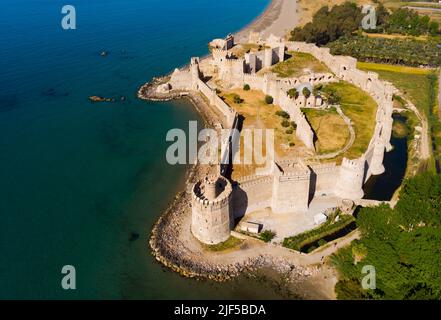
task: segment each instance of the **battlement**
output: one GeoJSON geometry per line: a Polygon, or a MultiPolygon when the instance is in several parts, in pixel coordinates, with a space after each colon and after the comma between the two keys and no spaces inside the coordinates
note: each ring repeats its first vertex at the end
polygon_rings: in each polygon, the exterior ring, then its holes
{"type": "Polygon", "coordinates": [[[336,172],[337,168],[338,168],[335,162],[331,163],[321,164],[315,164],[309,165],[309,166],[314,173],[319,174],[325,173],[336,172]]]}
{"type": "MultiPolygon", "coordinates": [[[[241,178],[233,188],[230,182],[222,176],[207,177],[194,185],[192,190],[193,218],[192,231],[202,242],[211,243],[228,238],[232,219],[229,215],[239,206],[242,213],[270,206],[275,213],[305,212],[308,208],[311,195],[326,193],[342,198],[355,200],[362,198],[364,184],[371,174],[381,174],[384,151],[390,137],[392,122],[392,96],[396,89],[389,83],[381,81],[377,73],[360,71],[356,67],[357,60],[351,57],[330,55],[330,48],[320,48],[313,44],[297,42],[286,42],[282,39],[272,36],[264,43],[269,47],[262,51],[249,53],[243,58],[234,58],[226,48],[213,48],[211,65],[220,78],[230,87],[241,87],[245,84],[274,98],[274,103],[278,105],[291,116],[291,120],[297,124],[296,135],[304,143],[307,148],[314,149],[314,133],[300,107],[316,107],[316,97],[305,98],[302,94],[301,86],[307,84],[311,87],[318,83],[342,80],[352,83],[368,93],[378,104],[375,130],[366,152],[358,159],[343,158],[341,165],[334,163],[319,164],[315,163],[306,164],[299,160],[288,160],[278,161],[272,172],[261,175],[253,175],[241,178]],[[289,50],[309,53],[328,66],[332,73],[309,73],[297,78],[278,78],[273,74],[255,75],[259,68],[270,66],[284,58],[285,46],[289,50]],[[286,92],[291,88],[297,88],[300,94],[297,99],[290,98],[286,92]]],[[[217,107],[228,119],[227,124],[234,127],[237,114],[217,95],[215,90],[201,80],[197,75],[195,66],[191,71],[192,81],[196,89],[206,96],[212,105],[217,107]]],[[[224,159],[233,132],[229,138],[222,142],[224,159]]],[[[250,35],[250,43],[260,42],[258,33],[250,35]]],[[[200,60],[192,57],[191,64],[197,66],[200,60]]],[[[184,74],[175,70],[176,74],[184,74]]]]}
{"type": "Polygon", "coordinates": [[[249,175],[251,176],[246,176],[241,178],[237,181],[239,186],[244,187],[248,187],[254,185],[260,184],[271,181],[273,180],[273,176],[267,175],[262,176],[260,175],[249,175]]]}
{"type": "Polygon", "coordinates": [[[191,60],[191,65],[196,65],[197,63],[197,66],[200,62],[200,58],[198,57],[192,57],[191,60]]]}
{"type": "Polygon", "coordinates": [[[227,63],[236,64],[244,64],[245,62],[245,58],[237,58],[229,57],[227,56],[225,60],[227,63]]]}
{"type": "Polygon", "coordinates": [[[192,196],[194,201],[204,207],[223,205],[227,203],[232,191],[232,186],[230,182],[225,178],[221,176],[210,176],[201,181],[195,183],[192,190],[192,196]]]}
{"type": "Polygon", "coordinates": [[[341,166],[342,166],[356,170],[361,170],[363,169],[365,160],[364,157],[360,157],[362,158],[352,160],[345,158],[343,158],[341,166]]]}
{"type": "Polygon", "coordinates": [[[213,48],[211,51],[211,52],[214,58],[215,57],[226,57],[228,55],[228,51],[223,49],[213,48]]]}

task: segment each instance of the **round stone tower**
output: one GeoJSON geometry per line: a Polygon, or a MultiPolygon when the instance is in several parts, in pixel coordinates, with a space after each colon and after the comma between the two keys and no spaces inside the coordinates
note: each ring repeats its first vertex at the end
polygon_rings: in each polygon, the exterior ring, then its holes
{"type": "Polygon", "coordinates": [[[233,226],[232,209],[232,185],[228,180],[221,176],[208,176],[203,180],[198,182],[193,186],[192,193],[192,222],[191,229],[193,234],[197,239],[206,244],[217,244],[226,241],[229,237],[233,226]]]}

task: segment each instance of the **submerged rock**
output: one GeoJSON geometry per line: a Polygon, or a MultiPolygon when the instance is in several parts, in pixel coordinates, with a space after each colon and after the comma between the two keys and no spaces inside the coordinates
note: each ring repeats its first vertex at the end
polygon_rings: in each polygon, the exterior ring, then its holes
{"type": "Polygon", "coordinates": [[[140,237],[141,236],[137,233],[136,232],[132,232],[130,236],[129,241],[132,242],[138,240],[140,237]]]}
{"type": "Polygon", "coordinates": [[[91,102],[115,102],[115,98],[107,98],[99,96],[90,96],[89,99],[91,102]]]}

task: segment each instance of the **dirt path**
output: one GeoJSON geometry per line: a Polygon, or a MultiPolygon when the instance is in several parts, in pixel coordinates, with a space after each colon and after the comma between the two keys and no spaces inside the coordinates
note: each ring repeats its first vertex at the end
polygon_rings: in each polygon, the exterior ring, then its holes
{"type": "Polygon", "coordinates": [[[438,79],[438,106],[439,112],[441,115],[441,70],[440,68],[440,73],[438,79]]]}
{"type": "Polygon", "coordinates": [[[341,154],[346,152],[353,144],[355,140],[355,131],[352,125],[351,119],[346,116],[343,112],[340,106],[336,106],[336,109],[338,113],[342,118],[348,127],[349,133],[350,133],[350,137],[348,142],[343,149],[339,150],[335,152],[324,154],[323,154],[313,157],[318,160],[329,159],[330,159],[334,158],[341,154]]]}
{"type": "Polygon", "coordinates": [[[187,209],[186,212],[182,213],[177,232],[178,238],[174,240],[174,245],[180,248],[186,248],[182,253],[189,259],[196,261],[201,265],[208,266],[213,269],[224,270],[249,264],[253,261],[260,261],[267,266],[269,265],[276,270],[280,272],[288,272],[291,278],[297,281],[303,281],[308,283],[309,290],[319,293],[321,298],[335,299],[334,287],[337,280],[337,276],[334,270],[325,265],[327,258],[341,248],[347,246],[354,240],[360,238],[360,233],[356,230],[342,238],[333,241],[313,252],[309,254],[302,253],[283,247],[279,244],[267,244],[254,238],[234,233],[237,237],[244,239],[243,243],[238,247],[220,252],[214,252],[209,250],[193,237],[190,230],[191,222],[191,213],[187,209]]]}
{"type": "Polygon", "coordinates": [[[416,106],[400,92],[399,93],[399,94],[405,101],[410,109],[415,113],[419,120],[420,120],[422,129],[421,132],[420,155],[421,160],[426,160],[430,158],[431,153],[431,149],[429,139],[429,128],[426,116],[422,115],[416,106]]]}

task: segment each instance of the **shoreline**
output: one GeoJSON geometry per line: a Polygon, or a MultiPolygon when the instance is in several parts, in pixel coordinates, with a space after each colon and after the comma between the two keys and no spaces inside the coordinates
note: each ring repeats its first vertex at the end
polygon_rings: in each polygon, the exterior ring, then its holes
{"type": "MultiPolygon", "coordinates": [[[[187,172],[182,191],[178,192],[165,211],[156,222],[151,232],[149,243],[152,254],[158,262],[185,277],[200,279],[207,279],[222,282],[230,280],[244,273],[250,274],[259,270],[269,269],[267,279],[274,279],[274,272],[285,280],[283,281],[287,288],[294,288],[295,293],[307,298],[318,299],[335,299],[334,287],[337,280],[335,272],[322,264],[323,258],[321,253],[308,257],[285,248],[272,246],[255,239],[245,237],[240,248],[235,250],[223,252],[212,252],[203,247],[192,235],[190,230],[191,212],[191,197],[188,191],[191,185],[206,174],[209,168],[199,165],[193,165],[187,172]]],[[[154,88],[171,75],[155,79],[141,87],[138,92],[138,97],[145,100],[158,101],[168,101],[176,99],[185,99],[191,103],[202,118],[205,126],[213,128],[216,123],[223,122],[219,116],[198,94],[190,92],[180,92],[173,95],[154,93],[154,88]]],[[[251,30],[270,33],[278,30],[280,35],[280,24],[287,23],[286,14],[282,14],[284,7],[298,6],[295,0],[272,0],[261,14],[235,34],[240,38],[248,35],[251,30]]]]}
{"type": "Polygon", "coordinates": [[[289,31],[293,29],[297,25],[299,21],[298,2],[295,0],[272,0],[261,14],[248,24],[235,33],[235,37],[240,41],[247,38],[250,31],[260,32],[263,38],[266,38],[273,34],[280,37],[285,37],[289,31]]]}

